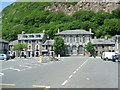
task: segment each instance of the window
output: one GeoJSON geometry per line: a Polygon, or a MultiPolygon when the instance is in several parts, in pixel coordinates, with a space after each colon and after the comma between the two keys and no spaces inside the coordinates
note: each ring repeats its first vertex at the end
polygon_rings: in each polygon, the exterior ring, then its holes
{"type": "Polygon", "coordinates": [[[28,46],[29,51],[31,48],[32,50],[31,46],[28,46]]]}
{"type": "Polygon", "coordinates": [[[66,37],[64,37],[64,41],[66,42],[66,37]]]}
{"type": "Polygon", "coordinates": [[[33,43],[31,42],[33,41],[29,41],[29,44],[33,43]]]}
{"type": "Polygon", "coordinates": [[[67,42],[69,42],[69,36],[67,36],[67,42]]]}
{"type": "Polygon", "coordinates": [[[70,36],[70,40],[72,43],[72,36],[70,36]]]}
{"type": "Polygon", "coordinates": [[[30,38],[34,38],[34,35],[29,35],[30,38]]]}
{"type": "Polygon", "coordinates": [[[23,35],[23,38],[27,38],[28,36],[27,35],[23,35]]]}
{"type": "Polygon", "coordinates": [[[25,43],[28,43],[27,39],[26,41],[25,39],[25,43]]]}
{"type": "Polygon", "coordinates": [[[104,49],[104,46],[101,47],[104,49]]]}
{"type": "Polygon", "coordinates": [[[76,41],[79,42],[79,36],[77,34],[76,39],[76,41]]]}
{"type": "Polygon", "coordinates": [[[80,37],[80,43],[82,40],[81,35],[80,37]]]}
{"type": "Polygon", "coordinates": [[[75,35],[73,38],[73,42],[75,42],[75,35]]]}
{"type": "Polygon", "coordinates": [[[37,38],[40,38],[42,36],[40,35],[36,35],[37,38]]]}

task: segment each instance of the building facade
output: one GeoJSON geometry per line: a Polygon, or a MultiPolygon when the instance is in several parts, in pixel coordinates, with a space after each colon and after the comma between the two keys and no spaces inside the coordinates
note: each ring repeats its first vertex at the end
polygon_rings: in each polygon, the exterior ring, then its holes
{"type": "Polygon", "coordinates": [[[85,55],[85,46],[89,41],[90,43],[90,41],[92,38],[93,33],[92,33],[90,29],[90,31],[80,30],[68,30],[60,32],[58,31],[57,35],[62,37],[64,40],[66,46],[65,55],[85,55]]]}
{"type": "Polygon", "coordinates": [[[36,33],[31,34],[27,34],[23,33],[22,34],[18,34],[18,43],[23,43],[27,44],[28,48],[29,49],[21,51],[21,56],[26,55],[29,57],[40,57],[38,56],[42,55],[42,44],[46,41],[46,37],[45,33],[38,33],[34,34],[36,33]]]}
{"type": "Polygon", "coordinates": [[[54,44],[54,40],[45,40],[47,41],[43,44],[42,45],[43,49],[42,47],[42,55],[50,54],[48,55],[53,56],[55,55],[53,46],[54,44]]]}
{"type": "MultiPolygon", "coordinates": [[[[59,29],[57,34],[57,36],[61,36],[64,40],[65,46],[66,44],[65,55],[82,55],[89,56],[89,53],[86,51],[85,46],[86,46],[88,42],[90,42],[94,45],[95,49],[95,52],[97,56],[99,56],[103,53],[101,52],[113,52],[115,51],[116,53],[120,53],[120,35],[116,35],[116,39],[106,39],[108,38],[102,39],[98,39],[96,38],[92,39],[93,32],[92,34],[91,30],[91,28],[89,31],[81,30],[68,30],[60,32],[59,33],[59,29]]],[[[18,34],[18,40],[12,41],[14,42],[10,42],[9,47],[9,53],[12,54],[16,54],[14,55],[18,56],[18,52],[13,50],[13,46],[19,43],[23,43],[27,44],[28,47],[27,50],[22,50],[20,54],[21,56],[26,55],[29,57],[38,57],[42,55],[49,55],[53,56],[55,55],[53,46],[54,44],[54,40],[48,40],[47,37],[43,31],[43,33],[39,33],[25,34],[23,31],[22,34],[18,34]]]]}
{"type": "Polygon", "coordinates": [[[9,48],[9,42],[5,40],[4,41],[1,37],[0,40],[0,54],[7,54],[7,52],[9,48]]]}
{"type": "Polygon", "coordinates": [[[8,53],[13,55],[14,54],[16,56],[18,56],[17,53],[18,55],[17,51],[14,50],[14,45],[18,44],[18,40],[15,40],[9,43],[9,49],[8,53]]]}
{"type": "Polygon", "coordinates": [[[91,43],[93,44],[95,49],[95,54],[98,56],[102,56],[100,55],[104,52],[115,52],[115,40],[113,39],[109,39],[105,38],[107,39],[91,39],[91,43]]]}
{"type": "Polygon", "coordinates": [[[115,38],[116,36],[115,47],[115,52],[120,54],[120,35],[116,35],[115,38]]]}

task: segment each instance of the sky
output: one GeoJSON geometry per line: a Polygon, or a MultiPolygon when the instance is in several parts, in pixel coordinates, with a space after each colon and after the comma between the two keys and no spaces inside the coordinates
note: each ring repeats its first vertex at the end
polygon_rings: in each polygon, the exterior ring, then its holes
{"type": "Polygon", "coordinates": [[[0,0],[0,11],[1,11],[7,6],[13,3],[15,1],[5,2],[1,2],[0,0]]]}

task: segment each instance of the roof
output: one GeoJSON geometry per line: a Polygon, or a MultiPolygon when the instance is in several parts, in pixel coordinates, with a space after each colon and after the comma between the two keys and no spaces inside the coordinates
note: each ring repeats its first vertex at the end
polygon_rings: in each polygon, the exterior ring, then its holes
{"type": "Polygon", "coordinates": [[[30,34],[18,34],[18,40],[28,40],[39,39],[43,39],[43,38],[45,34],[43,33],[32,33],[30,34]],[[33,35],[35,35],[33,36],[40,35],[40,37],[35,37],[31,38],[28,36],[33,35]],[[25,35],[29,37],[26,38],[22,37],[25,35]]]}
{"type": "Polygon", "coordinates": [[[107,44],[105,45],[111,44],[109,45],[114,44],[115,44],[115,40],[113,39],[91,39],[91,43],[93,44],[102,45],[102,44],[104,45],[107,44]]]}
{"type": "Polygon", "coordinates": [[[120,37],[120,35],[115,35],[115,37],[120,37]]]}
{"type": "Polygon", "coordinates": [[[46,42],[42,45],[54,45],[54,40],[46,40],[46,42]]]}
{"type": "Polygon", "coordinates": [[[18,40],[15,40],[11,42],[10,41],[9,45],[14,45],[18,44],[18,40]]]}
{"type": "Polygon", "coordinates": [[[72,34],[83,34],[92,35],[94,33],[91,33],[91,32],[80,29],[78,30],[68,30],[57,33],[57,35],[72,34]]]}
{"type": "Polygon", "coordinates": [[[1,38],[0,37],[0,42],[6,43],[10,43],[9,42],[1,38]]]}

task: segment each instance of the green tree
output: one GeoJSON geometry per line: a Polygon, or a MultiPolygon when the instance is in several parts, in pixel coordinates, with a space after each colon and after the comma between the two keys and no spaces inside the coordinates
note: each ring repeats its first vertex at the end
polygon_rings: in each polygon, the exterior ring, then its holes
{"type": "Polygon", "coordinates": [[[99,25],[103,25],[104,24],[104,20],[107,19],[111,19],[112,17],[112,15],[110,13],[102,11],[99,11],[99,13],[98,11],[94,17],[92,17],[90,21],[93,22],[94,22],[99,25]]]}
{"type": "Polygon", "coordinates": [[[76,20],[89,21],[91,18],[95,16],[95,13],[92,11],[81,10],[76,12],[71,16],[76,20]]]}
{"type": "Polygon", "coordinates": [[[93,55],[95,50],[94,49],[94,45],[90,42],[88,42],[85,48],[89,53],[90,51],[90,55],[93,55]]]}
{"type": "Polygon", "coordinates": [[[115,9],[117,10],[113,10],[112,13],[113,18],[117,18],[120,19],[120,9],[115,9]]]}
{"type": "Polygon", "coordinates": [[[54,46],[54,50],[56,54],[62,54],[60,55],[64,54],[65,48],[64,40],[61,38],[63,37],[57,36],[53,39],[55,40],[54,44],[53,48],[54,46]]]}
{"type": "Polygon", "coordinates": [[[26,50],[27,49],[27,45],[23,43],[19,43],[15,45],[14,46],[13,50],[15,50],[19,52],[18,55],[20,55],[21,50],[25,49],[26,50]]]}
{"type": "Polygon", "coordinates": [[[110,28],[105,32],[109,32],[107,33],[113,36],[116,34],[120,34],[120,26],[119,22],[120,24],[120,19],[105,19],[104,21],[104,25],[110,28]]]}

